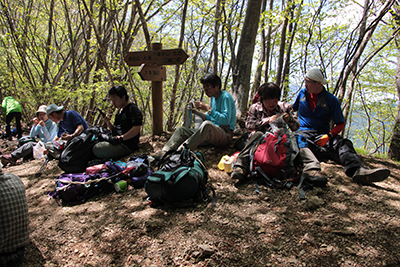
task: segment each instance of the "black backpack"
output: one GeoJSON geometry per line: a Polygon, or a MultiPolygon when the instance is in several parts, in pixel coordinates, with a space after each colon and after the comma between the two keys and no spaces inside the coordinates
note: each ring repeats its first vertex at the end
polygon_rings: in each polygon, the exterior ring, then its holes
{"type": "Polygon", "coordinates": [[[64,149],[61,154],[58,165],[61,169],[67,173],[80,173],[85,171],[89,161],[95,159],[92,149],[95,144],[99,142],[99,136],[102,134],[107,134],[111,131],[98,126],[94,126],[87,129],[79,135],[68,141],[64,149]]]}

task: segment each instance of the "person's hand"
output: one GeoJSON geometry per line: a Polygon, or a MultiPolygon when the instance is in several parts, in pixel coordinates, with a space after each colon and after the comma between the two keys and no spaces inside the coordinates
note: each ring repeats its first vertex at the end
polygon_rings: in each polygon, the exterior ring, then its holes
{"type": "Polygon", "coordinates": [[[35,123],[33,124],[36,125],[40,122],[39,121],[37,117],[36,117],[31,120],[35,123]]]}
{"type": "Polygon", "coordinates": [[[41,120],[39,123],[39,126],[40,124],[43,128],[45,126],[45,122],[41,120]]]}
{"type": "Polygon", "coordinates": [[[289,113],[285,113],[282,115],[282,119],[287,123],[289,123],[290,119],[290,117],[289,113]]]}
{"type": "Polygon", "coordinates": [[[321,135],[317,137],[315,141],[317,145],[318,145],[322,147],[324,146],[329,142],[330,136],[329,134],[323,134],[325,135],[321,135]]]}
{"type": "Polygon", "coordinates": [[[101,134],[100,139],[101,139],[108,142],[113,145],[116,145],[120,143],[121,139],[121,137],[119,136],[113,136],[105,134],[101,134]]]}
{"type": "Polygon", "coordinates": [[[195,101],[194,104],[194,108],[206,111],[207,111],[211,108],[208,105],[200,101],[195,101]]]}
{"type": "Polygon", "coordinates": [[[61,136],[62,141],[63,140],[68,140],[66,141],[73,139],[73,136],[67,133],[63,133],[61,136]]]}
{"type": "Polygon", "coordinates": [[[121,141],[121,137],[119,136],[109,136],[109,138],[108,142],[112,144],[113,145],[118,145],[121,141]]]}
{"type": "Polygon", "coordinates": [[[269,118],[269,122],[274,122],[280,118],[280,115],[278,114],[276,114],[270,117],[269,118]]]}

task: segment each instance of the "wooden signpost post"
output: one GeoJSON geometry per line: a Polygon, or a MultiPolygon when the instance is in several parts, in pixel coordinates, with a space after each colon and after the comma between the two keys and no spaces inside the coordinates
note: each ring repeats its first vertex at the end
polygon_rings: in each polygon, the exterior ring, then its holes
{"type": "Polygon", "coordinates": [[[153,107],[152,114],[153,135],[161,134],[163,130],[163,97],[162,82],[166,80],[166,69],[161,65],[177,65],[182,64],[187,60],[188,56],[183,49],[170,49],[162,50],[162,43],[152,43],[151,47],[152,51],[147,51],[129,52],[124,59],[128,66],[141,66],[139,70],[139,74],[142,79],[152,81],[152,103],[153,107]]]}

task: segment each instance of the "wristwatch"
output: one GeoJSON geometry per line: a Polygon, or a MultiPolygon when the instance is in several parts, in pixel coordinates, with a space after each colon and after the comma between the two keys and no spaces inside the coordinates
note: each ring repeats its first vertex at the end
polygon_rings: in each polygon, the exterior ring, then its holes
{"type": "Polygon", "coordinates": [[[212,110],[212,108],[210,108],[207,112],[207,114],[211,116],[212,110]]]}

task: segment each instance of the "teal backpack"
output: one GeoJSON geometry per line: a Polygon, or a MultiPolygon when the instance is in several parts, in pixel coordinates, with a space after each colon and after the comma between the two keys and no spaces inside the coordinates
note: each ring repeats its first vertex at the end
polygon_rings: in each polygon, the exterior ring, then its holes
{"type": "MultiPolygon", "coordinates": [[[[159,166],[163,166],[160,169],[154,172],[148,177],[144,187],[151,205],[153,207],[163,203],[174,204],[188,200],[201,201],[208,202],[209,192],[206,186],[208,178],[207,170],[203,162],[204,158],[202,152],[194,152],[188,149],[180,151],[173,150],[166,153],[160,161],[159,166]]],[[[213,207],[215,204],[215,193],[211,186],[211,189],[214,195],[213,200],[213,207]]]]}

